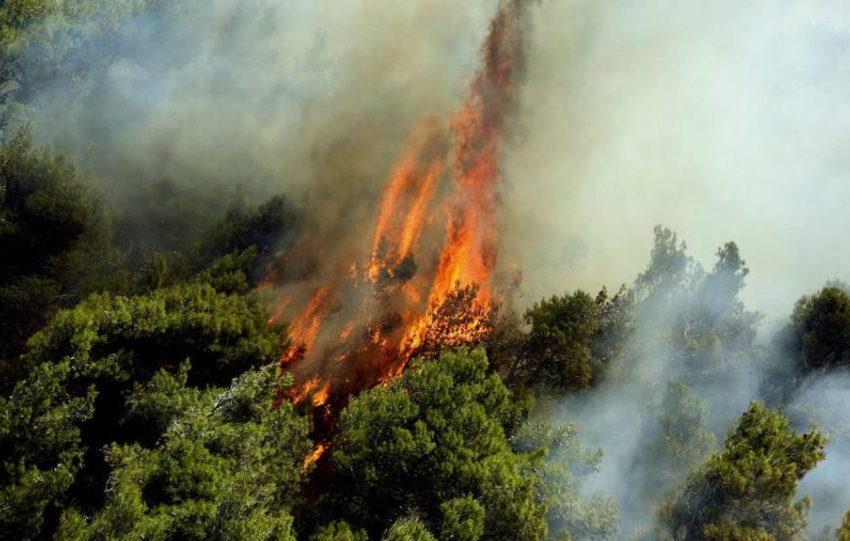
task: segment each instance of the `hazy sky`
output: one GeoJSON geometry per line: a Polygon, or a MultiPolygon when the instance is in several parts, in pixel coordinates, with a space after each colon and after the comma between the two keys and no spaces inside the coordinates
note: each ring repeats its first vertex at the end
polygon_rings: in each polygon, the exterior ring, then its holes
{"type": "MultiPolygon", "coordinates": [[[[833,278],[850,279],[850,245],[843,240],[848,227],[850,144],[850,8],[841,0],[795,2],[786,0],[546,0],[533,5],[527,77],[505,162],[504,261],[524,268],[526,300],[578,287],[593,289],[632,281],[648,260],[653,226],[660,223],[677,230],[699,261],[710,267],[717,246],[735,239],[752,270],[744,299],[776,318],[787,314],[796,298],[833,278]]],[[[201,178],[292,193],[319,181],[357,197],[375,198],[406,136],[420,116],[448,116],[463,98],[496,0],[441,0],[394,2],[278,0],[189,0],[184,19],[166,18],[179,38],[163,43],[144,37],[159,22],[135,21],[126,31],[139,45],[106,69],[82,107],[62,98],[67,86],[47,90],[37,127],[46,137],[113,182],[135,182],[144,177],[201,178]]]]}
{"type": "Polygon", "coordinates": [[[850,229],[850,109],[847,98],[850,87],[850,8],[844,2],[741,1],[620,0],[608,2],[548,1],[537,7],[519,140],[507,158],[511,191],[505,199],[521,227],[507,234],[537,242],[522,242],[527,290],[534,296],[563,288],[611,286],[633,279],[647,262],[653,226],[659,222],[679,232],[699,261],[710,267],[716,247],[728,240],[737,241],[752,271],[744,297],[751,306],[778,317],[788,313],[795,299],[832,278],[850,278],[850,247],[844,236],[850,229]]]}

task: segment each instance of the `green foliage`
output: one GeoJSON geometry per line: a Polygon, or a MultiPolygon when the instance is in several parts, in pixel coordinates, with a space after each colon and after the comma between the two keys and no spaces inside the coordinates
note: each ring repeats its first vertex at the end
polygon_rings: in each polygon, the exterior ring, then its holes
{"type": "Polygon", "coordinates": [[[837,537],[838,541],[850,541],[850,509],[844,516],[841,526],[837,529],[837,537]]]}
{"type": "Polygon", "coordinates": [[[392,526],[387,531],[382,538],[382,541],[436,541],[436,539],[428,530],[422,521],[417,517],[403,517],[394,522],[392,526]]]}
{"type": "Polygon", "coordinates": [[[736,244],[729,242],[717,250],[717,260],[713,269],[705,278],[700,285],[699,297],[711,301],[703,305],[701,315],[705,325],[715,325],[718,319],[727,314],[739,312],[742,308],[742,304],[738,300],[737,296],[744,287],[745,279],[749,272],[736,244]]]}
{"type": "Polygon", "coordinates": [[[612,297],[604,287],[597,295],[595,301],[597,308],[597,318],[596,330],[591,345],[591,360],[594,383],[609,373],[612,366],[622,356],[629,341],[635,330],[637,323],[634,312],[635,306],[635,292],[623,286],[612,297]]]}
{"type": "Polygon", "coordinates": [[[161,368],[146,384],[133,383],[133,388],[126,399],[125,413],[119,422],[124,432],[132,434],[135,440],[149,446],[153,445],[162,433],[164,433],[173,420],[183,412],[196,407],[206,399],[208,392],[187,386],[190,364],[184,361],[174,375],[161,368]]]}
{"type": "Polygon", "coordinates": [[[531,328],[518,359],[509,375],[509,380],[530,384],[538,384],[557,390],[582,390],[588,388],[592,379],[591,356],[591,340],[596,332],[598,307],[593,298],[580,291],[571,295],[555,296],[536,304],[526,312],[525,319],[531,328]]]}
{"type": "Polygon", "coordinates": [[[692,258],[687,254],[687,246],[685,242],[679,242],[676,233],[659,225],[654,230],[655,238],[649,265],[645,271],[638,276],[635,286],[638,297],[641,301],[659,302],[668,301],[680,291],[688,288],[693,281],[694,265],[692,258]]]}
{"type": "Polygon", "coordinates": [[[545,534],[544,508],[535,498],[536,480],[523,472],[524,457],[512,451],[503,424],[511,420],[513,412],[509,393],[496,374],[488,374],[486,357],[482,350],[462,351],[442,354],[438,360],[414,363],[402,377],[386,386],[376,387],[357,396],[342,413],[332,455],[335,467],[324,515],[337,515],[353,524],[364,526],[373,535],[378,535],[394,520],[414,512],[434,531],[440,525],[441,503],[469,496],[476,499],[485,511],[483,539],[519,538],[540,540],[545,534]]]}
{"type": "Polygon", "coordinates": [[[246,373],[225,392],[215,397],[210,395],[175,418],[155,448],[147,449],[136,444],[126,445],[113,444],[108,447],[107,460],[112,470],[107,484],[109,497],[105,507],[86,523],[76,511],[66,513],[60,533],[60,539],[98,540],[146,538],[180,540],[200,539],[294,540],[290,510],[297,499],[303,458],[311,450],[306,419],[295,415],[291,403],[274,404],[279,386],[288,384],[278,378],[276,364],[246,373]]]}
{"type": "Polygon", "coordinates": [[[765,354],[754,343],[756,328],[761,316],[757,313],[747,311],[738,297],[749,271],[735,244],[730,242],[718,249],[715,267],[708,274],[687,255],[686,247],[670,229],[657,227],[650,263],[634,284],[637,298],[635,306],[638,329],[621,363],[619,378],[625,380],[647,376],[639,371],[646,368],[639,360],[651,357],[661,357],[660,362],[673,372],[670,376],[691,383],[711,380],[717,382],[725,378],[733,378],[736,370],[745,369],[762,360],[765,354]]]}
{"type": "Polygon", "coordinates": [[[765,530],[761,528],[753,528],[734,525],[717,525],[713,524],[705,527],[704,536],[706,540],[713,541],[775,541],[775,538],[765,530]]]}
{"type": "Polygon", "coordinates": [[[364,530],[353,531],[349,524],[343,521],[337,521],[321,528],[314,534],[310,538],[311,541],[368,541],[368,536],[364,530]]]}
{"type": "Polygon", "coordinates": [[[79,83],[89,71],[105,64],[112,57],[104,52],[117,48],[108,46],[120,42],[121,35],[119,29],[122,22],[158,3],[154,0],[7,0],[0,5],[0,80],[5,81],[0,90],[0,128],[6,125],[17,107],[2,107],[7,103],[28,106],[44,87],[53,84],[64,84],[68,89],[84,86],[79,83]],[[99,55],[83,54],[81,49],[96,42],[103,46],[99,55]]]}
{"type": "Polygon", "coordinates": [[[0,396],[0,507],[0,531],[10,539],[32,539],[37,537],[44,521],[54,518],[60,506],[60,498],[70,487],[81,465],[84,451],[79,425],[91,418],[96,394],[92,387],[83,388],[79,396],[72,396],[63,385],[71,372],[70,362],[37,366],[30,379],[20,382],[8,398],[0,396]]]}
{"type": "Polygon", "coordinates": [[[659,487],[669,487],[690,470],[702,462],[707,455],[714,449],[716,442],[715,435],[705,428],[707,409],[706,402],[694,395],[686,385],[680,382],[670,382],[658,413],[656,429],[651,433],[645,454],[651,464],[653,475],[654,493],[658,492],[659,487]]]}
{"type": "Polygon", "coordinates": [[[285,245],[293,238],[297,221],[297,214],[291,203],[281,194],[268,200],[256,209],[249,209],[242,203],[233,204],[222,219],[210,227],[199,240],[195,249],[194,266],[207,267],[215,260],[231,254],[240,254],[253,247],[255,251],[256,259],[249,273],[250,282],[254,284],[268,273],[274,262],[275,249],[285,245]]]}
{"type": "Polygon", "coordinates": [[[487,345],[488,353],[494,356],[494,365],[513,388],[533,387],[540,391],[553,391],[557,393],[585,390],[603,377],[611,364],[620,356],[635,327],[634,314],[634,298],[632,292],[623,287],[612,297],[604,288],[594,299],[582,291],[542,300],[525,312],[524,321],[530,328],[524,332],[516,315],[510,312],[497,321],[487,345]]]}
{"type": "Polygon", "coordinates": [[[815,295],[801,298],[797,303],[791,317],[789,345],[796,357],[799,368],[805,371],[850,365],[850,295],[838,288],[828,286],[815,295]]]}
{"type": "Polygon", "coordinates": [[[664,505],[659,513],[663,539],[713,540],[718,539],[775,539],[779,541],[794,539],[804,526],[806,514],[810,503],[807,498],[794,502],[797,482],[823,458],[825,439],[815,428],[804,434],[797,434],[781,413],[770,410],[758,402],[753,402],[736,427],[727,437],[722,450],[711,455],[703,466],[694,472],[675,497],[664,505]]]}
{"type": "Polygon", "coordinates": [[[470,496],[465,496],[450,500],[441,504],[440,509],[442,516],[442,521],[440,529],[440,541],[477,541],[483,536],[484,530],[485,511],[481,504],[474,498],[470,496]]]}
{"type": "Polygon", "coordinates": [[[610,537],[616,532],[619,525],[619,514],[615,503],[609,498],[597,495],[587,498],[580,495],[582,482],[591,474],[597,471],[602,458],[602,451],[583,448],[579,442],[575,426],[571,424],[553,426],[536,414],[511,438],[514,448],[531,456],[532,469],[541,481],[539,488],[542,500],[546,506],[548,528],[551,535],[558,539],[574,537],[581,539],[601,539],[610,537]]]}
{"type": "Polygon", "coordinates": [[[66,159],[35,148],[28,134],[23,133],[0,147],[0,262],[0,318],[5,329],[0,335],[0,364],[0,389],[6,390],[25,372],[16,359],[26,339],[41,326],[58,307],[75,302],[82,295],[120,280],[120,272],[115,272],[116,257],[109,244],[105,218],[100,206],[87,188],[83,178],[66,159]]]}
{"type": "MultiPolygon", "coordinates": [[[[4,406],[4,430],[0,444],[4,457],[21,457],[7,463],[8,475],[2,479],[2,487],[37,517],[49,502],[48,519],[69,500],[77,500],[86,514],[99,505],[107,475],[121,460],[111,465],[105,462],[101,450],[114,442],[129,446],[114,456],[153,460],[146,449],[131,445],[153,446],[182,412],[210,400],[211,393],[197,389],[228,384],[232,378],[250,368],[276,362],[281,351],[279,330],[267,325],[261,308],[248,298],[217,293],[210,285],[187,284],[135,297],[96,294],[72,309],[60,311],[30,342],[24,358],[33,369],[28,378],[20,382],[4,406]],[[40,496],[28,485],[46,480],[40,496]],[[31,427],[42,425],[46,429],[33,431],[31,427]]],[[[248,380],[237,394],[245,412],[252,412],[262,403],[244,398],[253,384],[248,380]]],[[[21,526],[17,521],[41,522],[21,511],[6,518],[10,532],[21,526]]],[[[29,536],[38,536],[35,526],[29,536]]],[[[55,520],[45,528],[55,528],[55,520]]]]}
{"type": "MultiPolygon", "coordinates": [[[[169,197],[180,203],[174,210],[166,208],[151,195],[151,209],[136,208],[132,213],[121,218],[122,227],[135,231],[133,234],[144,238],[143,246],[152,246],[160,250],[146,256],[130,246],[132,260],[145,261],[134,283],[135,292],[141,293],[165,286],[190,281],[208,283],[218,290],[227,293],[245,293],[275,271],[280,249],[286,247],[294,237],[297,220],[297,214],[293,206],[281,195],[273,197],[256,209],[251,209],[240,199],[228,209],[220,209],[225,218],[207,224],[209,212],[205,212],[202,217],[193,217],[181,209],[183,205],[202,206],[192,200],[192,194],[169,190],[169,197]],[[175,220],[190,220],[193,224],[171,223],[175,220]],[[135,222],[150,220],[151,224],[135,222]]],[[[284,280],[288,277],[275,274],[276,278],[284,280]]],[[[209,203],[214,209],[217,204],[209,203]]]]}
{"type": "Polygon", "coordinates": [[[104,378],[119,382],[146,381],[161,367],[172,368],[187,358],[193,364],[188,380],[194,385],[223,385],[246,369],[271,362],[280,358],[282,341],[279,329],[269,328],[262,309],[246,297],[222,294],[206,284],[187,284],[154,291],[150,294],[131,297],[115,296],[107,293],[93,295],[72,309],[60,312],[46,327],[31,339],[24,358],[30,365],[62,359],[71,359],[79,377],[104,378]]]}

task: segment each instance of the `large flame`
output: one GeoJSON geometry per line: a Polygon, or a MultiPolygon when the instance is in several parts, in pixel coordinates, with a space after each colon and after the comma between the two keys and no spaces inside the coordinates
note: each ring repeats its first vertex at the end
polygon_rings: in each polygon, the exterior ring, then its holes
{"type": "MultiPolygon", "coordinates": [[[[289,333],[292,343],[281,362],[294,373],[295,385],[286,396],[295,402],[309,400],[317,407],[400,374],[412,356],[434,354],[440,347],[479,343],[492,329],[495,304],[499,297],[493,278],[498,255],[497,198],[504,125],[515,94],[514,84],[522,59],[521,25],[525,0],[512,0],[501,3],[481,51],[482,65],[471,82],[469,96],[447,123],[429,118],[414,129],[383,187],[368,247],[364,246],[363,255],[341,263],[335,279],[316,288],[302,300],[300,311],[293,314],[289,333]]],[[[276,318],[286,315],[293,303],[290,295],[282,297],[273,311],[276,318]]]]}

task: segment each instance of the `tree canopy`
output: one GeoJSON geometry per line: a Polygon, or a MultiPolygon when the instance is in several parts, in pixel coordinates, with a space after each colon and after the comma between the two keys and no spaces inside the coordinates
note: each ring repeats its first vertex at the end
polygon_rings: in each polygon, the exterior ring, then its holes
{"type": "MultiPolygon", "coordinates": [[[[429,530],[438,531],[441,524],[455,526],[460,511],[471,513],[473,521],[478,507],[484,510],[482,539],[502,539],[507,536],[541,540],[546,532],[545,509],[535,496],[537,480],[525,470],[526,459],[512,450],[505,428],[514,414],[509,392],[496,375],[488,372],[486,357],[481,350],[445,353],[436,361],[415,363],[402,377],[386,386],[376,387],[353,399],[341,416],[333,448],[334,475],[329,490],[329,511],[377,536],[395,521],[415,512],[429,530]],[[457,498],[469,498],[462,506],[457,498]]],[[[419,527],[404,523],[404,529],[415,530],[419,527]]]]}
{"type": "Polygon", "coordinates": [[[720,540],[725,539],[760,539],[793,540],[803,529],[810,500],[806,498],[794,501],[798,481],[826,456],[823,449],[826,439],[815,428],[804,434],[795,433],[782,413],[769,409],[759,402],[753,402],[727,437],[721,450],[711,455],[701,467],[694,471],[673,499],[660,509],[662,539],[720,540]]]}

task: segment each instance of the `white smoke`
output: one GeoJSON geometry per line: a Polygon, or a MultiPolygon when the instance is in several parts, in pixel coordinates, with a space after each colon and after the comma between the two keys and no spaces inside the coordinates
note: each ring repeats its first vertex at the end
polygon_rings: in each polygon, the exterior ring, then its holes
{"type": "Polygon", "coordinates": [[[552,291],[579,287],[591,290],[630,281],[642,267],[654,224],[663,223],[690,241],[698,261],[709,263],[714,249],[729,239],[737,242],[752,271],[745,299],[750,307],[773,317],[784,316],[802,293],[819,288],[827,279],[848,277],[850,250],[843,237],[850,224],[844,203],[849,197],[850,102],[845,98],[850,82],[850,12],[841,1],[790,2],[785,0],[734,1],[620,0],[612,2],[566,0],[542,3],[533,13],[535,30],[528,60],[529,73],[522,114],[524,137],[509,155],[510,204],[517,257],[525,262],[526,289],[532,299],[552,291]]]}

